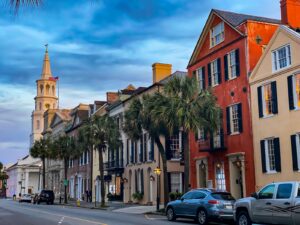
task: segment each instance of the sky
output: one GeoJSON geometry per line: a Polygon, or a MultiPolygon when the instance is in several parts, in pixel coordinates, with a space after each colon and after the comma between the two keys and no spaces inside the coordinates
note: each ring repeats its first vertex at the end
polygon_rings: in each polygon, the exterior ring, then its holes
{"type": "Polygon", "coordinates": [[[48,42],[52,74],[60,77],[60,108],[72,108],[81,103],[92,103],[96,100],[105,100],[105,93],[122,89],[132,83],[135,87],[152,85],[152,69],[151,65],[155,62],[169,63],[173,65],[173,71],[179,70],[184,71],[207,18],[212,8],[279,19],[280,15],[280,7],[279,0],[132,0],[66,0],[62,1],[54,0],[44,0],[41,7],[22,7],[16,16],[6,3],[8,0],[0,0],[0,162],[6,163],[15,162],[29,153],[29,137],[31,130],[31,114],[34,107],[34,98],[36,94],[36,80],[40,78],[45,47],[48,42]]]}

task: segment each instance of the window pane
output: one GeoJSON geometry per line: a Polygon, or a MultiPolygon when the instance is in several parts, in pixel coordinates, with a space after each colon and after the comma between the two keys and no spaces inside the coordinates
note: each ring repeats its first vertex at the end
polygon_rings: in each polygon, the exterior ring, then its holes
{"type": "Polygon", "coordinates": [[[226,184],[225,180],[224,165],[222,164],[217,164],[216,169],[216,189],[219,190],[226,190],[226,184]]]}
{"type": "Polygon", "coordinates": [[[296,93],[295,92],[296,102],[299,109],[300,107],[300,74],[296,74],[295,77],[295,91],[296,93]]]}
{"type": "Polygon", "coordinates": [[[271,84],[268,84],[264,86],[264,101],[265,115],[271,115],[272,113],[272,107],[273,109],[272,103],[273,105],[272,100],[272,93],[271,84]]]}
{"type": "Polygon", "coordinates": [[[278,187],[276,198],[279,199],[286,199],[290,198],[292,190],[292,184],[280,184],[278,187]]]}
{"type": "Polygon", "coordinates": [[[231,129],[233,133],[235,133],[239,132],[239,124],[238,109],[238,105],[234,105],[232,106],[231,107],[231,129]]]}
{"type": "Polygon", "coordinates": [[[275,186],[276,185],[270,185],[266,187],[261,191],[260,191],[259,195],[259,199],[272,199],[273,197],[275,186]]]}
{"type": "Polygon", "coordinates": [[[171,173],[170,176],[171,180],[170,178],[171,182],[171,192],[181,192],[181,178],[180,173],[171,173]]]}

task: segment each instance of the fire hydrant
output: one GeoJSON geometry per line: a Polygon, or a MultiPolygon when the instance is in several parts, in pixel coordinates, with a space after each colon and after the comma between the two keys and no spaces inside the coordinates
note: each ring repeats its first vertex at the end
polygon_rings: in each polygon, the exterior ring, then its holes
{"type": "Polygon", "coordinates": [[[78,198],[76,202],[78,208],[79,206],[80,208],[80,200],[78,198]]]}

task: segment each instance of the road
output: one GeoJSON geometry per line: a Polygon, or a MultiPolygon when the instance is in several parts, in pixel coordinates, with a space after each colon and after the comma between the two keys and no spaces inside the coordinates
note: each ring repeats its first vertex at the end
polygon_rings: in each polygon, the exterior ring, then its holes
{"type": "Polygon", "coordinates": [[[28,203],[20,203],[9,200],[0,199],[0,225],[184,225],[197,224],[191,220],[178,219],[176,222],[168,222],[164,216],[148,215],[138,215],[134,214],[118,213],[106,210],[98,210],[79,208],[56,205],[35,205],[28,203]]]}

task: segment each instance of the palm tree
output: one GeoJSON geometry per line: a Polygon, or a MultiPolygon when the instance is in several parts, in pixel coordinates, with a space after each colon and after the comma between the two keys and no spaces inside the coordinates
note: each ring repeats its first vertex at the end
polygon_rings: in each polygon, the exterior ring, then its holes
{"type": "Polygon", "coordinates": [[[51,156],[51,143],[50,139],[41,139],[36,141],[35,141],[34,145],[30,148],[30,155],[35,158],[39,158],[42,160],[43,172],[42,188],[45,189],[45,160],[51,156]]]}
{"type": "Polygon", "coordinates": [[[165,148],[163,144],[161,143],[160,136],[167,137],[168,131],[164,123],[158,123],[152,116],[151,112],[154,106],[156,108],[156,95],[151,96],[149,95],[144,95],[142,101],[138,98],[134,99],[128,109],[125,113],[125,124],[123,128],[124,132],[127,134],[130,139],[135,140],[139,140],[141,137],[144,130],[148,132],[150,138],[154,141],[158,148],[158,150],[162,159],[162,169],[164,181],[163,183],[164,187],[163,189],[164,193],[164,206],[166,207],[168,200],[169,184],[167,172],[167,158],[165,148]]]}
{"type": "Polygon", "coordinates": [[[0,173],[2,171],[3,167],[3,165],[1,161],[0,163],[0,173]]]}
{"type": "Polygon", "coordinates": [[[59,137],[53,141],[52,147],[52,151],[53,158],[61,160],[64,162],[64,180],[65,178],[64,187],[64,202],[66,205],[67,201],[67,186],[65,182],[67,181],[68,166],[68,162],[70,158],[78,157],[81,153],[79,149],[75,147],[75,140],[73,137],[65,136],[61,136],[59,137]]]}
{"type": "Polygon", "coordinates": [[[150,113],[157,124],[165,124],[171,134],[181,131],[182,135],[184,151],[183,153],[184,159],[184,192],[188,191],[189,187],[189,178],[190,180],[189,171],[190,154],[189,143],[189,132],[191,131],[195,133],[199,128],[203,128],[204,130],[208,130],[211,135],[219,127],[221,110],[217,105],[215,96],[208,90],[203,90],[199,91],[198,83],[195,78],[183,77],[174,77],[164,86],[163,93],[156,93],[156,99],[155,104],[150,113]]]}

